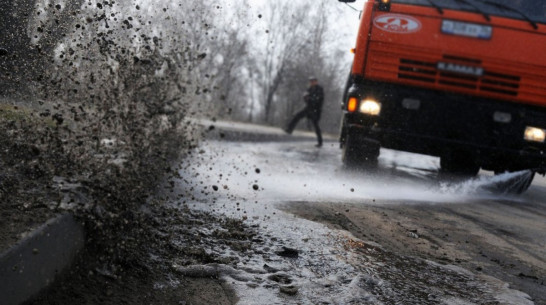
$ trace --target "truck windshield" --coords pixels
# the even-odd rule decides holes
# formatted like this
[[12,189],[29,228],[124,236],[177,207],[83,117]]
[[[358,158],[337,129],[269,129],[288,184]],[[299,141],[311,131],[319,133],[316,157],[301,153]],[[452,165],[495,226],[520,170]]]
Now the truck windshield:
[[531,20],[538,23],[546,23],[546,1],[526,0],[468,0],[464,1],[448,0],[394,0],[392,2],[437,7],[444,9],[449,9],[464,10],[472,12],[476,12],[478,7],[480,13],[496,16],[508,17],[511,18],[525,20]]

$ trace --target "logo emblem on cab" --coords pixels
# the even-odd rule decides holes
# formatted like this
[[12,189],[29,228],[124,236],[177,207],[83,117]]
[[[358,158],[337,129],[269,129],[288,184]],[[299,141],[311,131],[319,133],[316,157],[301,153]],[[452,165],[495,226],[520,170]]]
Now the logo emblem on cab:
[[462,65],[454,63],[438,62],[437,65],[437,69],[441,71],[451,72],[454,73],[470,75],[478,77],[480,77],[484,75],[484,70],[482,67],[470,66]]
[[419,20],[410,16],[405,15],[393,14],[384,14],[374,19],[374,25],[381,30],[394,33],[407,34],[416,32],[420,30],[422,26]]

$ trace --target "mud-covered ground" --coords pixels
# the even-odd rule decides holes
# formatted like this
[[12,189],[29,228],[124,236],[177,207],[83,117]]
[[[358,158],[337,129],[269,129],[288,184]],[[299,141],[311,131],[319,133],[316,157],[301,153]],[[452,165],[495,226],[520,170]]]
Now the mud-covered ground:
[[[544,256],[544,219],[540,180],[527,194],[519,197],[490,193],[491,185],[512,175],[493,177],[483,173],[478,179],[466,181],[437,179],[437,159],[383,150],[378,170],[371,172],[344,171],[340,163],[338,147],[333,142],[320,149],[313,148],[312,141],[300,143],[245,143],[212,141],[200,147],[200,153],[185,161],[187,178],[175,181],[175,190],[183,192],[192,184],[194,199],[191,208],[239,219],[257,227],[265,243],[256,245],[257,252],[240,254],[242,263],[232,266],[205,266],[220,273],[234,288],[242,304],[531,304],[543,304]],[[194,271],[191,266],[181,270],[190,273]]]
[[193,212],[182,205],[178,207],[166,207],[152,204],[144,207],[134,215],[132,234],[124,237],[122,242],[106,252],[114,252],[126,247],[126,256],[112,262],[102,249],[88,247],[75,264],[74,268],[47,291],[27,304],[236,304],[237,296],[228,283],[219,279],[218,275],[213,273],[204,275],[198,274],[183,276],[178,268],[190,265],[215,264],[237,264],[238,258],[222,257],[208,251],[213,246],[227,249],[250,250],[250,243],[255,234],[254,230],[237,221],[216,218],[206,213]]
[[70,273],[30,304],[317,304],[545,304],[542,293],[544,286],[544,218],[542,196],[544,192],[540,179],[521,197],[496,195],[483,188],[491,178],[484,174],[476,181],[443,182],[436,179],[437,159],[383,150],[378,172],[349,172],[341,167],[338,148],[332,142],[317,150],[311,142],[252,143],[208,141],[193,149],[179,162],[175,163],[156,194],[136,209],[119,217],[106,218],[117,223],[112,228],[129,228],[116,238],[91,242]]
[[[0,200],[0,254],[23,239],[27,234],[59,213],[71,212],[86,228],[86,248],[68,274],[61,274],[52,287],[28,302],[32,304],[151,304],[179,304],[184,301],[188,304],[233,304],[236,299],[234,292],[215,276],[184,279],[173,266],[202,263],[228,263],[232,261],[206,252],[203,247],[202,231],[221,235],[222,241],[231,246],[243,249],[254,233],[239,222],[215,218],[205,213],[191,212],[182,204],[165,206],[166,200],[161,194],[169,194],[169,173],[173,172],[169,162],[194,151],[193,142],[202,129],[185,124],[173,134],[157,132],[150,140],[152,149],[146,154],[139,146],[136,154],[126,146],[112,146],[111,141],[102,141],[99,147],[65,137],[71,127],[41,114],[40,110],[6,103],[0,105]],[[165,180],[164,190],[158,190],[158,181]],[[217,244],[218,236],[210,243]]]
[[60,149],[55,144],[55,124],[50,120],[32,116],[29,112],[19,109],[19,107],[0,103],[0,248],[0,253],[4,251],[22,238],[28,233],[42,224],[58,212],[56,209],[61,197],[61,190],[52,181],[55,173],[59,174],[65,172],[69,163]]
[[435,261],[439,263],[459,266],[478,274],[489,275],[509,283],[512,288],[524,291],[533,297],[535,304],[546,304],[545,292],[546,266],[540,248],[544,246],[530,241],[538,237],[525,234],[534,230],[544,230],[544,212],[540,206],[527,206],[523,210],[513,206],[514,202],[460,204],[454,207],[447,205],[436,206],[425,203],[381,202],[368,202],[364,204],[314,203],[299,202],[285,206],[287,211],[304,218],[324,223],[335,228],[349,231],[360,239],[373,241],[379,243],[388,251],[403,256]]

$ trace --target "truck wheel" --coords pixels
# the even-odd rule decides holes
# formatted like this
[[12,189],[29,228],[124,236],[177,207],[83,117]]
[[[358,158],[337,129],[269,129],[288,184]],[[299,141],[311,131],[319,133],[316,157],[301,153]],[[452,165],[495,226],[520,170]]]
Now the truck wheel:
[[477,175],[480,169],[480,166],[476,164],[472,157],[467,154],[463,153],[458,153],[454,152],[440,157],[440,163],[441,171],[451,174],[462,176],[473,177]]
[[379,142],[356,135],[349,132],[345,136],[345,141],[343,145],[342,156],[342,161],[345,167],[351,169],[359,169],[365,167],[369,167],[377,165],[377,159],[379,155],[380,147]]

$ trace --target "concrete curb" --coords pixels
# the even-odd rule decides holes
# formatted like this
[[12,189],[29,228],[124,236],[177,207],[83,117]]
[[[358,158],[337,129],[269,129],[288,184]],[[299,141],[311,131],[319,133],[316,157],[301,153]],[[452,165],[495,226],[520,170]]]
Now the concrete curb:
[[71,266],[76,256],[84,248],[84,230],[82,225],[76,221],[71,214],[64,214],[50,220],[35,230],[27,237],[0,255],[0,302],[6,305],[19,304],[28,300],[50,285],[59,275]]

